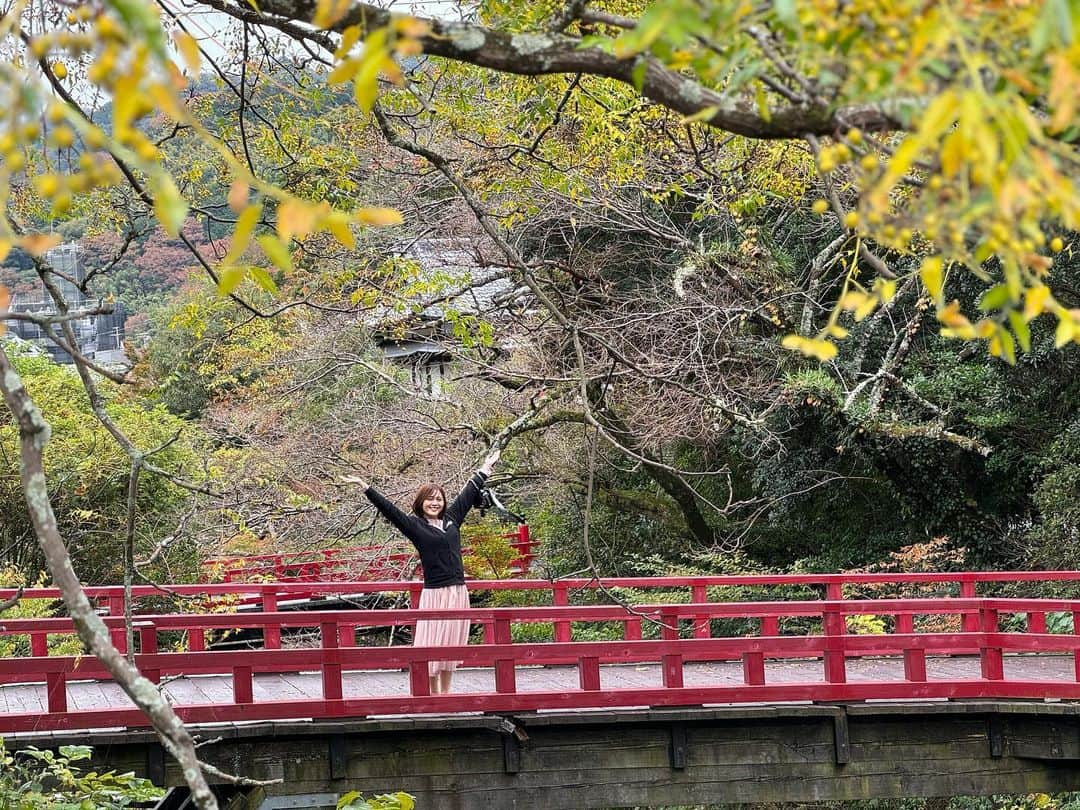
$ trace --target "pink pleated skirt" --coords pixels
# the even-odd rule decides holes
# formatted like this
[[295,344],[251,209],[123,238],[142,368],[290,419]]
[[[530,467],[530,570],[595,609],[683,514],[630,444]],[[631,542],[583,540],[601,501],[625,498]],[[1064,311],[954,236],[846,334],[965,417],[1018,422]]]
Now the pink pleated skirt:
[[[416,624],[414,639],[414,647],[463,646],[468,643],[470,623],[468,619],[420,620]],[[455,585],[437,588],[423,588],[417,608],[422,609],[466,609],[470,607],[468,591],[466,585]],[[442,671],[454,671],[461,662],[457,661],[428,661],[429,676],[433,676]]]

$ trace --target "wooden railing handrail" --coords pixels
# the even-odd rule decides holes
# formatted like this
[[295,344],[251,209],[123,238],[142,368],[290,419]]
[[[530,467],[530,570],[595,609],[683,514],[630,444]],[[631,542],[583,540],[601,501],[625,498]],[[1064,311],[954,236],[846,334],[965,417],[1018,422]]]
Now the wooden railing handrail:
[[[283,628],[314,627],[326,622],[362,627],[396,626],[432,619],[467,619],[476,624],[498,621],[517,623],[562,621],[581,622],[615,622],[638,618],[658,621],[665,616],[681,619],[778,618],[836,615],[956,615],[991,610],[1006,614],[1056,613],[1080,613],[1080,599],[1054,599],[986,597],[982,598],[909,598],[854,600],[668,603],[633,605],[479,607],[456,609],[424,610],[411,608],[366,610],[266,611],[229,613],[139,614],[137,624],[162,630],[279,627]],[[0,635],[36,632],[61,633],[74,631],[72,621],[66,617],[4,619],[0,616]],[[102,616],[108,628],[123,628],[123,616]]]
[[[883,585],[944,584],[970,587],[988,583],[1034,582],[1054,583],[1080,582],[1080,571],[1014,571],[1010,572],[940,572],[914,573],[786,574],[646,577],[607,577],[599,579],[574,578],[551,580],[528,579],[472,580],[468,582],[471,591],[540,590],[559,592],[593,591],[603,588],[660,589],[743,586],[755,587],[790,586],[834,587],[832,598],[844,598],[840,588],[846,585]],[[297,596],[419,592],[424,584],[419,580],[396,581],[323,582],[212,583],[169,585],[166,590],[179,596],[257,596],[270,592],[281,598]],[[93,600],[123,596],[123,586],[86,586],[84,590]],[[60,594],[57,588],[28,588],[23,591],[23,599],[60,599]],[[164,595],[161,587],[149,585],[134,585],[131,592],[135,598],[160,597]],[[0,590],[0,600],[13,596],[17,589],[4,588]]]

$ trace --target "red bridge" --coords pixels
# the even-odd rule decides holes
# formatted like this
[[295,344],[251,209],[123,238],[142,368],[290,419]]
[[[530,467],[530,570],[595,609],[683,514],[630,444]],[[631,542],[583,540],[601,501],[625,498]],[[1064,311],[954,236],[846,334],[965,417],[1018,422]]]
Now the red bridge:
[[[395,550],[380,546],[355,546],[349,547],[253,555],[212,557],[201,563],[208,574],[227,583],[256,581],[295,582],[389,581],[411,578],[420,570],[416,553],[404,547]],[[515,531],[501,536],[517,555],[507,566],[513,576],[525,576],[535,558],[535,541],[531,538],[529,526],[521,523]],[[468,555],[473,551],[467,547],[462,552]]]
[[[932,753],[942,736],[978,725],[982,754],[962,753],[963,767],[991,774],[992,791],[1080,788],[1080,771],[1060,760],[1080,759],[1076,700],[1080,699],[1080,599],[995,595],[1026,588],[1068,594],[1080,586],[1080,572],[794,575],[543,581],[522,579],[471,582],[475,607],[468,611],[397,609],[286,611],[280,607],[297,597],[358,599],[405,594],[415,606],[420,582],[308,582],[171,586],[167,601],[160,588],[136,587],[136,665],[168,695],[183,720],[194,725],[221,724],[210,735],[231,741],[222,761],[246,749],[255,776],[276,773],[256,747],[298,740],[288,755],[310,761],[313,734],[320,740],[314,778],[292,776],[291,784],[332,790],[335,780],[348,779],[380,789],[426,790],[432,806],[449,806],[423,785],[472,778],[483,801],[498,807],[505,776],[524,772],[545,734],[554,734],[579,757],[597,757],[596,746],[613,733],[652,735],[661,726],[665,778],[625,794],[626,801],[719,801],[715,792],[674,789],[669,773],[686,771],[693,760],[690,730],[736,727],[759,742],[775,732],[777,746],[801,729],[817,741],[804,759],[871,781],[854,763],[852,717],[885,738],[907,739],[906,768],[925,782],[885,780],[867,795],[926,795],[959,790]],[[69,619],[0,619],[0,640],[22,640],[25,654],[0,659],[0,733],[17,745],[89,738],[117,753],[136,745],[142,768],[154,772],[151,737],[108,731],[143,728],[148,724],[94,659],[48,652],[73,631]],[[453,733],[481,735],[499,763],[497,779],[475,774],[479,742],[468,743],[472,761],[442,771],[458,754],[405,767],[401,752],[379,773],[367,744],[405,734],[421,750]],[[479,629],[478,643],[458,648],[388,647],[386,639],[422,618],[469,618]],[[122,589],[92,586],[87,593],[100,605],[118,646],[124,646]],[[464,662],[451,695],[429,695],[426,662],[450,658]],[[536,807],[573,806],[555,787],[536,782]],[[724,794],[723,802],[808,795],[788,787],[770,792]],[[243,631],[256,649],[215,649],[216,643]],[[536,605],[500,608],[511,591]],[[22,599],[59,598],[56,590],[33,589]],[[164,601],[188,605],[188,613],[160,612]],[[609,763],[604,771],[625,785],[630,776]],[[816,794],[851,799],[843,787]],[[725,767],[725,758],[710,748],[713,768]],[[828,729],[826,755],[820,749],[820,726]],[[924,773],[926,762],[944,770]]]

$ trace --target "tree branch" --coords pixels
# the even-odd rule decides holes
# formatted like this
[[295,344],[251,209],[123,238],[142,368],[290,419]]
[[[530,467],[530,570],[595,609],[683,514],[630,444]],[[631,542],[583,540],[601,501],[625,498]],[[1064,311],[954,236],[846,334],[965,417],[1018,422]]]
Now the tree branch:
[[22,488],[36,535],[43,551],[54,582],[61,591],[65,605],[80,639],[91,653],[103,664],[129,697],[148,717],[163,744],[179,762],[195,803],[203,810],[217,810],[218,803],[203,774],[196,755],[192,738],[177,715],[153,683],[141,675],[111,643],[108,630],[88,599],[74,570],[49,497],[43,461],[44,450],[51,433],[50,427],[30,398],[19,375],[5,353],[0,348],[0,391],[19,429]]
[[[471,23],[420,18],[430,29],[421,39],[425,53],[497,71],[518,75],[585,74],[613,79],[639,89],[642,96],[687,117],[714,110],[703,122],[719,129],[757,139],[782,139],[802,137],[807,134],[829,135],[839,130],[857,126],[867,132],[898,130],[904,127],[886,103],[852,105],[833,109],[824,103],[794,104],[770,110],[766,118],[753,106],[705,86],[649,56],[618,58],[596,47],[582,47],[582,39],[558,33],[511,33]],[[279,28],[315,17],[317,0],[263,0],[258,14],[248,7],[220,0],[198,0],[202,3],[242,20]],[[363,34],[390,24],[392,11],[357,1],[333,27],[336,32],[357,25]],[[635,77],[640,60],[646,60],[639,86]],[[304,31],[303,38],[315,39],[323,34]],[[288,34],[299,37],[295,25]]]

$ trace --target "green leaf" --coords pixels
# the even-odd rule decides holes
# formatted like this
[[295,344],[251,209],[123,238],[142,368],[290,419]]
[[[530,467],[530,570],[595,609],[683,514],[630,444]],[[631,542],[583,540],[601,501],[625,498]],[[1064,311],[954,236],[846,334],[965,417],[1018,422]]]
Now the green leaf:
[[[278,237],[272,234],[263,234],[257,237],[257,241],[266,255],[277,267],[286,272],[291,272],[293,268],[291,253]],[[276,292],[276,287],[270,292]]]
[[978,303],[978,308],[983,311],[989,311],[1001,308],[1011,300],[1010,290],[1007,284],[998,284],[985,292],[980,299]]
[[189,207],[170,176],[163,171],[156,173],[150,177],[149,184],[154,201],[153,206],[155,216],[169,235],[173,237],[177,236],[187,216]]
[[252,266],[249,271],[251,278],[260,288],[273,295],[277,295],[278,291],[278,287],[271,276],[264,268],[256,266]]
[[1011,365],[1015,365],[1016,361],[1015,346],[1015,342],[1011,333],[1003,327],[1000,327],[996,335],[1000,341],[1002,354],[1003,359]]
[[778,21],[786,27],[793,30],[797,28],[799,22],[795,0],[773,0],[773,9]]
[[83,745],[69,745],[67,746],[60,746],[59,751],[60,755],[66,758],[70,761],[78,761],[90,758],[92,753],[92,747]]
[[248,267],[237,265],[225,265],[219,268],[217,292],[221,296],[231,295],[244,279],[248,271]]
[[771,121],[771,112],[768,105],[768,101],[763,84],[758,84],[756,90],[756,103],[760,117],[766,122]]
[[366,59],[356,74],[354,84],[354,100],[364,113],[370,113],[378,96],[378,75],[380,68],[380,62],[375,59]]
[[262,203],[255,203],[246,207],[240,214],[237,219],[232,238],[232,244],[223,260],[223,264],[233,264],[239,258],[250,243],[252,233],[262,214]]
[[1011,309],[1008,314],[1009,321],[1014,333],[1023,352],[1029,352],[1031,343],[1030,334],[1030,328],[1020,312]]
[[644,58],[639,57],[632,71],[631,80],[634,87],[639,93],[642,91],[648,67],[648,61]]
[[145,0],[108,0],[107,5],[113,8],[126,24],[136,40],[141,40],[149,46],[154,55],[163,61],[168,60],[169,56],[165,38],[161,25],[161,19],[155,6]]

